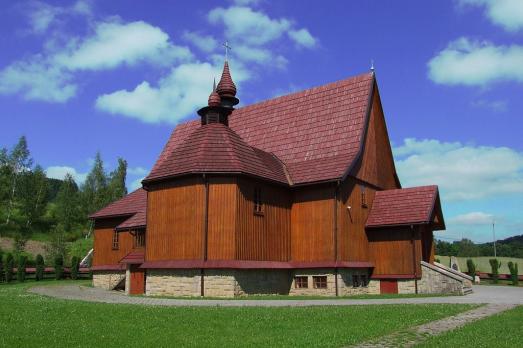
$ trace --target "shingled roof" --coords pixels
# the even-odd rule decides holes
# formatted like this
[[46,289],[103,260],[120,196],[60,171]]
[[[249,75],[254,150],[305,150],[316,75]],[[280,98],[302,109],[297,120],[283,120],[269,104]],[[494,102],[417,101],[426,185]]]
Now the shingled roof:
[[[441,211],[439,200],[438,186],[423,186],[417,187],[379,191],[376,192],[372,206],[365,227],[369,228],[416,224],[426,224],[434,222],[432,213]],[[442,225],[444,230],[444,223],[442,217],[440,217],[437,225]]]
[[[362,144],[374,79],[373,72],[258,103],[235,110],[229,117],[229,126],[248,146],[276,156],[286,167],[292,184],[302,184],[339,179],[343,177],[347,170],[357,158]],[[154,166],[147,180],[163,176],[158,174],[167,167],[172,166],[169,162],[182,153],[179,148],[191,134],[201,127],[200,121],[195,120],[181,124],[176,127]],[[275,172],[270,179],[276,180]],[[283,178],[278,173],[280,182]]]
[[147,203],[147,192],[142,188],[140,188],[120,199],[112,203],[98,211],[90,215],[89,218],[93,219],[115,217],[120,216],[133,215],[139,212],[145,212]]

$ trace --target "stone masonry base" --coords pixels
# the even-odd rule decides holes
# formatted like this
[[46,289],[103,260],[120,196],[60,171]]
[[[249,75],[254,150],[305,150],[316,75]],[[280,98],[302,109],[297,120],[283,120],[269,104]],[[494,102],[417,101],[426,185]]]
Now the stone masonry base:
[[93,286],[95,287],[102,288],[108,290],[113,290],[122,280],[125,276],[125,271],[93,271]]

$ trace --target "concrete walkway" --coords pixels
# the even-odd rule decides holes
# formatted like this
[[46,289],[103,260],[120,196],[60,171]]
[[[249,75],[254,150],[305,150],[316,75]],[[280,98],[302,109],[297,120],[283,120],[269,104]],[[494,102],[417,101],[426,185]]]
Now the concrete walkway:
[[352,299],[299,300],[240,300],[232,299],[216,300],[151,298],[138,296],[127,296],[121,292],[111,291],[101,289],[75,285],[66,285],[64,286],[38,286],[30,288],[29,292],[56,298],[94,302],[165,306],[212,306],[235,307],[250,306],[280,307],[291,306],[295,307],[310,306],[335,306],[358,305],[387,304],[436,304],[440,303],[455,304],[478,304],[523,305],[523,288],[504,286],[474,286],[474,293],[466,296],[426,297],[386,299],[364,299],[360,300]]

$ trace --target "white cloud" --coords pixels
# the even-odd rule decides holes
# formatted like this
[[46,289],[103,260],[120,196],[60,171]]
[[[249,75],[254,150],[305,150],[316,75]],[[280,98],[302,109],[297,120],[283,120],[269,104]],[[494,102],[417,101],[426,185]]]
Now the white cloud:
[[254,5],[258,4],[261,1],[259,0],[230,0],[234,3],[241,6]]
[[29,19],[29,23],[31,27],[31,32],[35,34],[42,34],[48,31],[49,28],[57,21],[60,16],[73,15],[77,15],[90,16],[92,12],[90,2],[79,0],[69,7],[52,6],[44,2],[35,0],[27,2],[27,7],[25,11]]
[[203,35],[196,32],[186,31],[182,34],[183,39],[191,43],[199,49],[205,52],[211,52],[215,50],[218,46],[218,42],[215,38],[209,35]]
[[504,147],[497,147],[464,145],[458,142],[453,143],[443,142],[436,140],[427,140],[405,139],[404,144],[393,149],[396,159],[396,167],[404,187],[432,184],[440,185],[443,199],[450,201],[459,201],[499,196],[505,194],[523,194],[523,153]]
[[77,172],[75,168],[67,166],[51,166],[46,168],[46,174],[48,178],[52,178],[56,179],[63,180],[66,174],[72,175],[75,180],[77,184],[82,185],[85,180],[88,174],[86,173],[81,173]]
[[471,212],[465,214],[459,215],[454,217],[449,220],[449,223],[463,225],[487,225],[492,223],[493,219],[493,215],[482,212]]
[[482,86],[495,81],[512,81],[523,82],[523,46],[516,45],[506,46],[496,46],[490,43],[481,43],[464,37],[452,42],[443,50],[428,62],[429,74],[429,78],[433,81],[440,84],[453,85]]
[[303,29],[297,30],[292,30],[288,32],[289,37],[293,40],[300,46],[306,47],[307,48],[311,48],[316,46],[317,41],[310,33],[307,29],[301,28]]
[[499,113],[506,112],[508,109],[508,102],[505,100],[496,100],[492,101],[483,99],[477,99],[479,100],[472,101],[471,104],[473,107],[484,108],[488,109],[494,112]]
[[142,187],[142,180],[146,177],[140,177],[139,179],[133,180],[129,186],[130,190],[128,191],[133,191],[141,187]]
[[502,27],[506,30],[514,32],[523,28],[523,1],[519,0],[460,0],[460,4],[462,5],[483,6],[488,17],[493,23]]
[[191,53],[187,48],[174,45],[169,42],[169,36],[159,28],[142,21],[126,23],[108,22],[97,23],[94,35],[87,38],[76,47],[68,52],[56,54],[55,60],[58,64],[72,70],[82,69],[89,70],[111,69],[123,64],[132,65],[141,62],[150,62],[163,65],[169,64],[177,60],[187,60],[191,58]]
[[[190,114],[195,114],[196,109],[204,105],[212,89],[212,80],[214,76],[220,76],[221,66],[204,63],[186,63],[173,68],[168,76],[160,80],[156,86],[152,86],[145,80],[133,90],[121,90],[100,96],[96,99],[96,108],[114,114],[119,114],[144,121],[148,123],[156,123],[160,122],[175,123]],[[239,66],[234,71],[234,80],[238,84],[245,80],[249,75]]]
[[139,167],[131,167],[127,168],[127,174],[131,175],[144,176],[150,171],[146,169],[146,168],[138,166]]
[[208,18],[211,23],[222,23],[225,27],[225,36],[234,42],[238,42],[256,46],[266,44],[279,38],[288,30],[291,28],[291,21],[285,18],[277,19],[272,19],[260,11],[255,11],[248,7],[236,6],[232,6],[226,9],[219,7],[209,11]]

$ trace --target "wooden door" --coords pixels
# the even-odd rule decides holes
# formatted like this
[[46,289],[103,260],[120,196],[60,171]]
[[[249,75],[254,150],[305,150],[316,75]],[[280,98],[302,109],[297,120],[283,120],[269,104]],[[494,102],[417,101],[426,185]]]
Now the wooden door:
[[380,293],[383,294],[397,294],[398,292],[398,285],[397,280],[382,280],[384,279],[380,280]]
[[138,265],[131,265],[130,272],[130,289],[129,293],[132,295],[139,294],[144,294],[145,290],[145,274],[144,269],[140,269]]

